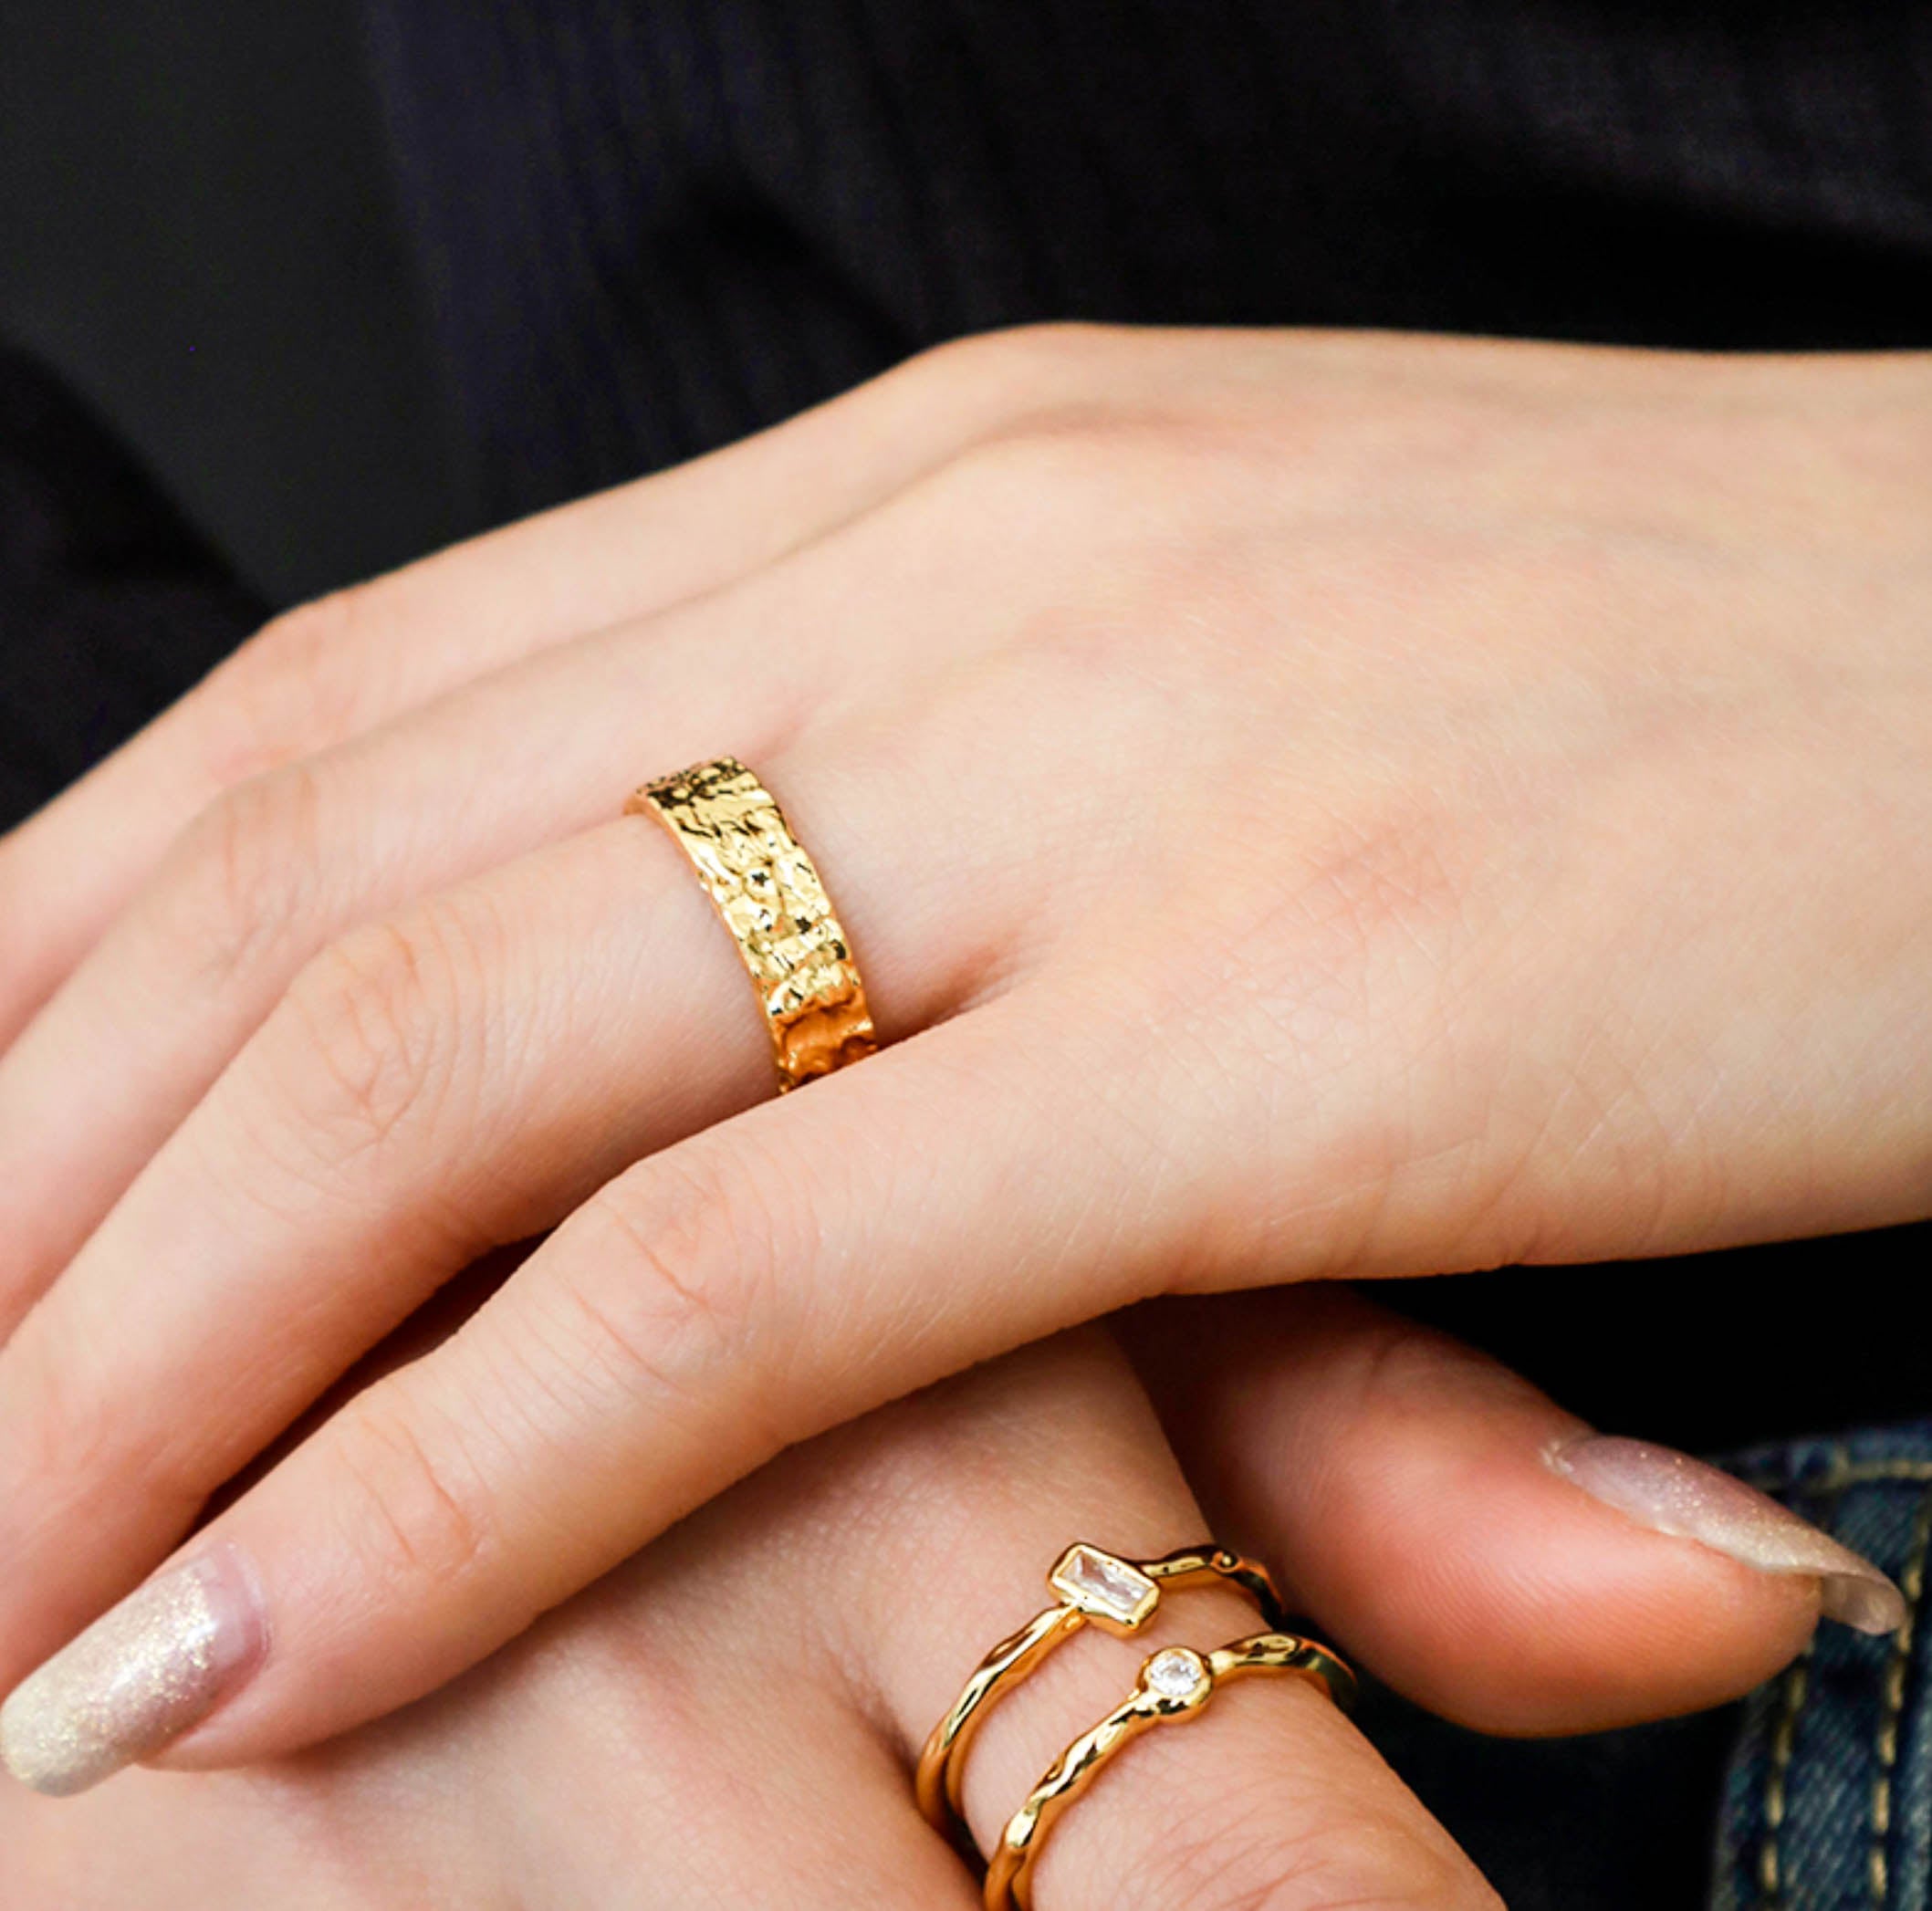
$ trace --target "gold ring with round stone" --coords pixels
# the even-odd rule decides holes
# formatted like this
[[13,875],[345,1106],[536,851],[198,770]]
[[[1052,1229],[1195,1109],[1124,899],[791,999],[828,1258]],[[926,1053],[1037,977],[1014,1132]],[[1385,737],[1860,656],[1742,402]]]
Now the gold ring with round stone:
[[771,1037],[781,1093],[873,1053],[878,1045],[863,987],[846,936],[814,864],[791,830],[771,793],[743,763],[726,756],[645,785],[626,802],[626,814],[651,814],[666,827],[688,857],[734,939],[756,987]]
[[1156,1725],[1198,1716],[1222,1684],[1258,1674],[1284,1674],[1310,1680],[1345,1709],[1353,1700],[1357,1684],[1351,1669],[1328,1648],[1293,1634],[1268,1633],[1243,1639],[1205,1655],[1186,1647],[1167,1647],[1146,1659],[1133,1691],[1112,1712],[1071,1744],[1051,1766],[1005,1829],[987,1870],[984,1889],[985,1911],[1031,1911],[1031,1871],[1053,1823],[1091,1785],[1102,1767],[1128,1743]]
[[935,1829],[951,1832],[959,1810],[965,1754],[976,1729],[997,1699],[1029,1676],[1057,1646],[1089,1624],[1120,1638],[1143,1631],[1158,1608],[1164,1590],[1224,1581],[1248,1592],[1271,1626],[1283,1624],[1279,1597],[1266,1567],[1215,1544],[1182,1549],[1153,1561],[1135,1563],[1086,1542],[1075,1542],[1060,1555],[1047,1577],[1056,1601],[987,1654],[929,1737],[915,1770],[915,1791],[920,1810]]

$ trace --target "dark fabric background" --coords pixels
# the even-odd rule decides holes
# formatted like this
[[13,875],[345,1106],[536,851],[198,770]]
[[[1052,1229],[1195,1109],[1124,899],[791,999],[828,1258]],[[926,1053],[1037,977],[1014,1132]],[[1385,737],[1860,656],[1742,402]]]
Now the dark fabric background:
[[1927,344],[1932,323],[1932,8],[1914,0],[569,0],[535,12],[442,0],[366,0],[408,217],[426,262],[440,354],[463,368],[464,430],[478,452],[487,509],[514,511],[709,447],[938,339],[1033,318],[1394,327],[1713,347]]
[[448,537],[715,446],[956,333],[1039,318],[1408,327],[1707,347],[1927,345],[1932,338],[1932,14],[1925,0],[564,0],[502,8],[454,0],[0,1],[0,329],[41,353],[111,422],[242,574],[275,600],[309,593]]
[[241,588],[114,438],[35,361],[0,350],[0,830],[16,822],[118,744],[234,647],[261,618],[261,602]]

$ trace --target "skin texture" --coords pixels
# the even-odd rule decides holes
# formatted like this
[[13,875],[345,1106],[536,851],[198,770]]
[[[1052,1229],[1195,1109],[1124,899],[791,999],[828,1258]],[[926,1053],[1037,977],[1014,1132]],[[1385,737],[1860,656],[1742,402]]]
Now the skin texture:
[[[980,1652],[1045,1603],[1044,1571],[1071,1534],[1153,1555],[1210,1530],[1119,1347],[1099,1330],[1084,1330],[910,1399],[785,1456],[434,1697],[319,1748],[232,1773],[130,1773],[86,1797],[57,1802],[0,1789],[9,1906],[23,1911],[264,1905],[315,1911],[438,1906],[576,1911],[745,1902],[785,1911],[976,1904],[966,1871],[912,1810],[910,1760]],[[1039,1911],[1102,1911],[1129,1888],[1144,1902],[1294,1911],[1342,1906],[1492,1911],[1488,1888],[1338,1712],[1285,1682],[1219,1696],[1209,1718],[1137,1745],[1066,1818],[1038,1873]],[[1787,1651],[1809,1624],[1808,1595],[1681,1542],[1643,1536],[1493,1437],[1439,1445],[1427,1459],[1437,1491],[1482,1497],[1498,1519],[1549,1529],[1542,1542],[1513,1549],[1514,1585],[1478,1614],[1465,1540],[1436,1572],[1441,1615],[1421,1643],[1464,1699],[1579,1722],[1602,1713],[1580,1676],[1591,1634],[1611,1622],[1619,1649],[1656,1652],[1688,1628],[1710,1650]],[[1308,1292],[1269,1300],[1270,1318],[1190,1324],[1205,1351],[1228,1360],[1257,1330],[1320,1345],[1329,1370],[1383,1375],[1339,1412],[1333,1400],[1290,1432],[1311,1472],[1334,1474],[1326,1422],[1377,1427],[1384,1384],[1409,1396],[1435,1372],[1438,1431],[1502,1413],[1540,1436],[1565,1416],[1477,1355],[1396,1323],[1350,1297]],[[1258,1629],[1252,1607],[1217,1589],[1175,1594],[1141,1641],[1084,1634],[991,1714],[968,1762],[967,1812],[982,1850],[1060,1746],[1123,1696],[1144,1657],[1164,1642],[1213,1645]],[[1537,1659],[1496,1650],[1540,1627],[1570,1647]],[[1262,1504],[1248,1524],[1277,1542],[1282,1508]],[[1362,1493],[1400,1497],[1400,1476]]]
[[[1163,1551],[1202,1521],[1119,1355],[1100,1335],[1037,1351],[804,1448],[714,1506],[437,1698],[310,1755],[196,1780],[142,1774],[68,1804],[0,1793],[10,1904],[27,1910],[172,1906],[644,1907],[738,1901],[784,1908],[926,1906],[966,1911],[977,1901],[967,1872],[913,1810],[906,1764],[981,1650],[1046,1602],[1042,1576],[1070,1527],[1102,1508],[1121,1545]],[[1214,1720],[1136,1748],[1065,1823],[1039,1874],[1041,1911],[1101,1911],[1131,1878],[1151,1901],[1230,1906],[1419,1906],[1472,1911],[1497,1902],[1470,1867],[1332,1707],[1287,1685],[1219,1698]],[[969,1815],[984,1845],[1065,1739],[1116,1702],[1154,1645],[1177,1635],[1216,1644],[1258,1629],[1244,1600],[1217,1590],[1175,1598],[1148,1644],[1082,1638],[992,1715],[969,1765]],[[1029,1465],[1043,1450],[1061,1456],[1050,1476]]]
[[[0,851],[0,916],[36,925],[8,955],[0,1017],[21,1030],[0,1067],[0,1307],[16,1326],[0,1363],[0,1678],[17,1677],[161,1559],[214,1491],[436,1286],[492,1244],[557,1230],[454,1342],[359,1394],[216,1523],[258,1572],[276,1643],[256,1679],[190,1742],[204,1763],[260,1759],[431,1691],[784,1446],[999,1351],[1149,1296],[1669,1250],[1904,1219],[1927,1211],[1932,678],[1922,619],[1932,584],[1932,374],[1924,360],[1718,360],[1429,339],[1070,331],[1020,334],[942,352],[768,437],[296,614]],[[863,963],[888,1051],[780,1103],[735,958],[674,848],[645,820],[604,821],[642,777],[729,749],[760,770],[825,872]]]

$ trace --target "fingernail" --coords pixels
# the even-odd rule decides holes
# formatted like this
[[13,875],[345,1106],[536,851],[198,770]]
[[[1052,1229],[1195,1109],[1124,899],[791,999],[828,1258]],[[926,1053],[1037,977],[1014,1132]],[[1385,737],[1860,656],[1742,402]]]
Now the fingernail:
[[235,1550],[222,1546],[164,1572],[141,1587],[37,1669],[0,1707],[0,1761],[13,1776],[37,1791],[60,1797],[84,1791],[122,1768],[158,1751],[204,1718],[260,1662],[266,1634],[251,1577]]
[[1592,1436],[1558,1447],[1547,1456],[1552,1467],[1599,1499],[1659,1533],[1695,1540],[1762,1572],[1815,1577],[1821,1584],[1822,1614],[1863,1632],[1881,1635],[1894,1631],[1906,1621],[1906,1603],[1896,1585],[1877,1568],[1778,1502],[1735,1478],[1678,1451],[1628,1438]]

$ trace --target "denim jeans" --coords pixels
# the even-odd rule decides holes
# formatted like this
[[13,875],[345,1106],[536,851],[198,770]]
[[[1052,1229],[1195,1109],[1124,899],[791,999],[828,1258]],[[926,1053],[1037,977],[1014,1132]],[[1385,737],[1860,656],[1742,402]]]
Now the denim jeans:
[[1913,1611],[1898,1634],[1878,1640],[1826,1624],[1801,1661],[1738,1707],[1659,1726],[1565,1741],[1522,1743],[1482,1739],[1372,1694],[1363,1722],[1387,1755],[1483,1866],[1513,1911],[1926,1911],[1932,1904],[1932,1626],[1917,1624],[1932,1527],[1932,1419],[1834,1438],[1794,1441],[1728,1457],[1725,1463],[1875,1561],[1902,1584]]
[[1891,1572],[1912,1605],[1906,1624],[1890,1639],[1871,1639],[1835,1626],[1822,1627],[1810,1651],[1783,1677],[1751,1697],[1728,1769],[1722,1801],[1712,1911],[1919,1911],[1932,1901],[1932,1686],[1926,1676],[1927,1629],[1917,1624],[1932,1529],[1932,1420],[1893,1429],[1758,1450],[1741,1457],[1737,1469]]

